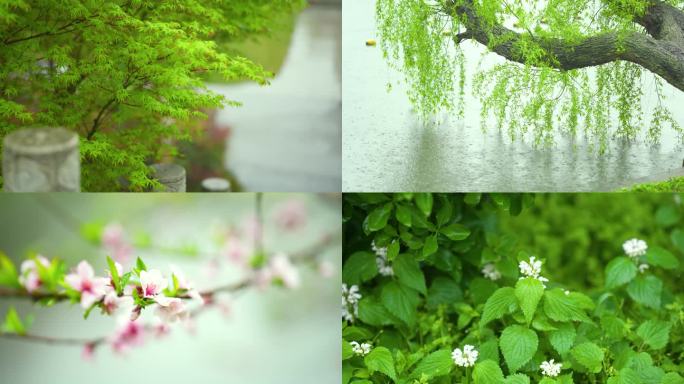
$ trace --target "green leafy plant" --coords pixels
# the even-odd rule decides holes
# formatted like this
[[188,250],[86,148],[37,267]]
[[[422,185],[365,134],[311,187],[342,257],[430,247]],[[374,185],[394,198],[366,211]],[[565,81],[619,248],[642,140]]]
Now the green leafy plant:
[[167,2],[132,0],[110,1],[70,0],[57,3],[48,1],[28,2],[24,0],[0,4],[0,70],[0,136],[22,127],[35,125],[67,127],[81,135],[81,150],[84,189],[94,191],[130,190],[139,191],[158,185],[150,177],[149,162],[163,155],[176,154],[174,142],[192,140],[192,121],[205,118],[204,109],[238,104],[208,90],[203,83],[204,76],[211,75],[226,80],[249,80],[265,84],[271,75],[259,65],[231,51],[218,49],[230,42],[241,42],[247,37],[267,33],[278,18],[301,6],[302,0],[255,0],[216,2],[181,1]]
[[[599,195],[417,194],[346,194],[344,206],[343,319],[343,383],[683,383],[684,295],[680,284],[684,246],[678,226],[684,216],[678,195]],[[630,203],[642,203],[630,214]],[[602,207],[602,211],[582,211],[590,207]],[[579,256],[574,261],[567,254]]]

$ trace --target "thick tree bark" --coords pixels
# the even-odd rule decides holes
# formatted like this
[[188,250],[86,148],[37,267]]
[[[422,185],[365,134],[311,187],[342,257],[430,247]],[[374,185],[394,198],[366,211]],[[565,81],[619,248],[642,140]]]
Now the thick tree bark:
[[[634,32],[625,36],[614,33],[606,33],[586,38],[577,43],[559,39],[553,39],[530,36],[550,55],[549,65],[561,70],[569,70],[600,65],[619,60],[624,60],[637,64],[650,71],[659,75],[669,83],[680,90],[684,91],[684,12],[660,1],[654,1],[644,16],[635,21],[644,27],[647,33]],[[486,26],[478,14],[469,5],[469,0],[463,5],[451,9],[465,21],[466,32],[456,35],[457,43],[465,39],[474,39],[508,60],[525,63],[525,58],[521,53],[516,51],[517,42],[524,38],[530,38],[501,25]],[[490,44],[493,38],[498,43]]]

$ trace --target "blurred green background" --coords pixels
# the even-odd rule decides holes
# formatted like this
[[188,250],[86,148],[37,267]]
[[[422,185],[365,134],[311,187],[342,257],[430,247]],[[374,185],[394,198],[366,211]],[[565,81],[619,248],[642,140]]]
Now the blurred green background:
[[[649,246],[659,246],[668,250],[681,260],[684,249],[684,208],[681,195],[668,193],[614,193],[610,194],[537,194],[531,207],[524,208],[519,216],[499,215],[499,225],[501,236],[515,237],[519,248],[545,259],[544,272],[552,281],[562,282],[569,287],[583,290],[602,287],[604,280],[603,270],[610,260],[623,254],[622,245],[626,240],[636,237],[647,241]],[[672,288],[681,287],[682,267],[676,270],[664,272],[658,267],[650,271],[656,274]]]
[[[150,337],[144,345],[123,356],[117,355],[107,346],[97,349],[94,361],[83,362],[80,347],[53,346],[0,338],[0,383],[37,383],[68,382],[120,383],[125,382],[168,383],[192,380],[203,383],[335,383],[340,377],[340,329],[330,325],[339,322],[339,267],[341,256],[339,237],[320,255],[336,267],[332,278],[324,278],[313,268],[301,267],[302,287],[293,291],[272,287],[263,292],[251,289],[232,299],[231,313],[227,318],[218,310],[209,311],[198,318],[194,332],[176,324],[169,336],[159,341]],[[78,228],[83,223],[120,222],[131,235],[149,236],[156,248],[138,251],[149,267],[168,272],[169,264],[177,265],[200,290],[235,281],[241,276],[232,264],[224,263],[217,276],[209,278],[206,272],[208,260],[204,257],[165,252],[159,248],[197,249],[199,254],[216,252],[213,234],[218,225],[237,225],[254,213],[254,194],[135,194],[85,194],[81,195],[5,194],[0,199],[0,249],[17,262],[30,252],[39,252],[48,257],[61,257],[70,267],[82,259],[90,261],[99,275],[104,273],[106,251],[84,240]],[[265,248],[268,252],[297,252],[317,243],[324,234],[340,232],[340,195],[286,194],[264,194]],[[40,308],[20,300],[1,300],[0,314],[5,314],[9,305],[14,305],[21,315],[32,314],[36,317],[30,333],[63,337],[94,337],[111,333],[115,326],[116,319],[94,313],[85,321],[78,305],[61,304],[48,308]],[[273,225],[274,208],[291,199],[302,200],[308,212],[308,220],[305,226],[294,232],[286,232]]]

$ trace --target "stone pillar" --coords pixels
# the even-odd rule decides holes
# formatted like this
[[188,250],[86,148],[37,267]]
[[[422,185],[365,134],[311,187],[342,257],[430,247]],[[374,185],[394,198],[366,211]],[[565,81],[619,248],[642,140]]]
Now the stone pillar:
[[3,143],[3,166],[4,188],[5,192],[58,192],[62,191],[75,192],[80,192],[80,169],[79,138],[77,134],[62,128],[28,128],[15,131],[6,136]]
[[182,166],[175,164],[154,164],[151,166],[154,170],[153,177],[159,181],[165,188],[161,190],[157,190],[156,192],[186,192],[186,171]]

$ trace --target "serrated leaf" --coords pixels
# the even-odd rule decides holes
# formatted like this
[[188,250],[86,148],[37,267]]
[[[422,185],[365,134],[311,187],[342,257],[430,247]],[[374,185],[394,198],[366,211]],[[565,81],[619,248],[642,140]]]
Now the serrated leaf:
[[442,349],[431,353],[419,362],[414,370],[411,374],[411,378],[420,378],[423,374],[430,378],[448,375],[454,366],[454,363],[451,357],[451,351]]
[[649,247],[644,257],[648,264],[662,267],[666,269],[675,269],[679,267],[679,260],[670,252],[660,247],[654,246],[653,247]]
[[538,338],[536,333],[532,330],[519,325],[513,325],[506,328],[502,333],[499,341],[499,345],[509,370],[511,373],[515,372],[532,358],[537,350],[538,344]]
[[648,345],[653,349],[661,349],[665,347],[669,340],[669,333],[671,326],[671,323],[657,320],[648,320],[640,325],[637,330],[637,335]]
[[500,318],[511,311],[511,310],[516,304],[515,290],[510,287],[503,287],[495,291],[486,301],[480,323],[482,327],[493,320]]
[[662,281],[653,275],[645,275],[647,276],[640,275],[630,282],[627,288],[627,292],[631,298],[642,305],[656,309],[659,309],[661,304],[661,297],[663,285]]
[[448,238],[453,241],[459,241],[468,238],[471,232],[470,229],[461,224],[454,223],[440,229],[440,232]]
[[544,288],[542,284],[538,279],[530,278],[529,277],[518,280],[515,289],[515,295],[518,301],[518,303],[524,315],[527,324],[530,324],[534,316],[538,304],[544,293]]
[[474,384],[502,384],[504,380],[503,372],[497,363],[491,360],[483,360],[483,361],[476,363],[472,374]]
[[424,274],[419,265],[412,255],[408,254],[400,254],[394,262],[393,267],[394,272],[398,279],[401,283],[422,293],[425,294],[427,293]]
[[504,381],[504,384],[530,384],[530,380],[528,376],[523,374],[518,373],[518,374],[509,375]]
[[348,284],[359,284],[369,280],[376,276],[378,272],[376,261],[376,256],[369,252],[362,251],[352,254],[345,262],[343,268],[343,281]]
[[584,321],[589,322],[591,321],[582,308],[582,305],[571,297],[570,295],[565,295],[562,289],[555,289],[551,290],[547,290],[544,295],[544,301],[543,305],[545,314],[553,320],[562,322],[573,321]]
[[684,378],[682,378],[679,374],[674,372],[671,372],[664,375],[661,381],[661,384],[684,384]]
[[558,329],[556,331],[552,331],[548,333],[549,337],[549,342],[553,347],[561,356],[571,349],[574,343],[576,336],[576,331],[573,325],[568,323],[558,325]]
[[393,317],[387,309],[373,296],[369,296],[361,299],[358,306],[358,316],[364,323],[375,326],[381,326],[388,325],[393,323]]
[[396,374],[393,357],[387,348],[380,346],[372,349],[372,350],[364,359],[366,366],[371,372],[381,372],[396,381]]
[[605,273],[606,277],[605,285],[608,290],[625,284],[632,280],[637,275],[637,268],[633,261],[626,257],[619,257],[610,261],[606,267]]
[[372,232],[382,230],[387,224],[390,216],[392,212],[393,207],[393,203],[388,203],[384,205],[376,208],[368,215],[367,220],[368,229]]
[[444,277],[437,277],[432,282],[427,295],[427,304],[429,309],[434,309],[441,304],[452,304],[463,299],[463,293],[459,285],[452,279]]
[[576,346],[571,350],[571,354],[575,360],[589,371],[596,374],[602,370],[602,363],[604,358],[604,354],[600,347],[591,342],[585,342]]
[[608,384],[641,384],[641,381],[637,372],[630,368],[624,368],[619,371],[617,375],[612,377],[608,379]]
[[407,324],[411,324],[415,321],[416,315],[416,308],[419,301],[417,293],[409,288],[402,285],[394,281],[391,281],[384,286],[381,293],[381,299],[385,308],[391,313]]

